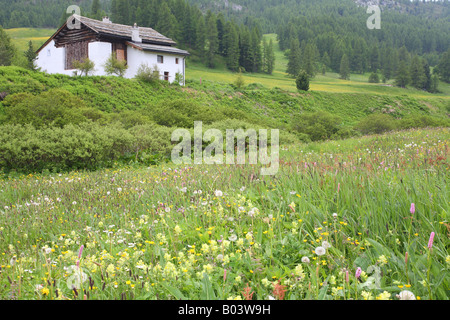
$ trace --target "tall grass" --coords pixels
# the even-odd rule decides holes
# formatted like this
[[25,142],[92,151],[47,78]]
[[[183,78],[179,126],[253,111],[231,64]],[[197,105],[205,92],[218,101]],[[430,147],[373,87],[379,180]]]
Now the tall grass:
[[[251,290],[255,299],[398,299],[397,295],[406,290],[412,292],[416,299],[448,299],[449,242],[448,163],[448,129],[406,131],[387,135],[304,145],[282,147],[279,174],[266,177],[259,175],[260,165],[215,165],[174,166],[170,164],[147,168],[120,167],[88,173],[76,171],[68,174],[12,175],[0,181],[0,299],[244,299]],[[432,250],[427,247],[431,232],[436,232]],[[358,279],[354,276],[358,267],[363,271]],[[411,213],[411,203],[415,203],[415,211]]]

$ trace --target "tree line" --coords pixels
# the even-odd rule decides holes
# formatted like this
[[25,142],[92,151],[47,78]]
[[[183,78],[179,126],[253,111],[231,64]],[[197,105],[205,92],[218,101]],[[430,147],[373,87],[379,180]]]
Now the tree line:
[[217,66],[217,57],[222,57],[228,69],[235,71],[243,70],[249,72],[263,72],[271,74],[273,70],[275,60],[273,43],[263,41],[263,35],[260,27],[257,23],[239,24],[231,19],[226,19],[223,13],[215,13],[208,9],[204,14],[196,5],[190,5],[186,0],[111,0],[111,18],[114,23],[127,24],[129,25],[135,23],[143,27],[150,27],[162,34],[176,41],[178,46],[189,50],[194,56],[199,57],[208,67],[213,68]]

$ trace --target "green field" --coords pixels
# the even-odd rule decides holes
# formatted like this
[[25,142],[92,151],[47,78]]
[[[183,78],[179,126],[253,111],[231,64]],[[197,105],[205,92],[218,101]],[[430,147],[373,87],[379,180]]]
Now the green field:
[[392,134],[340,141],[283,147],[280,154],[280,168],[275,176],[260,176],[260,165],[165,165],[149,167],[120,167],[90,172],[74,171],[66,174],[22,175],[0,180],[0,299],[83,299],[90,300],[107,299],[197,299],[358,300],[396,300],[412,293],[415,299],[448,300],[450,257],[448,253],[449,239],[448,164],[447,160],[450,134],[448,129],[404,131]]
[[[340,80],[338,74],[328,72],[324,75],[318,74],[310,81],[310,91],[353,93],[365,93],[381,95],[405,95],[418,98],[442,97],[450,100],[450,85],[440,81],[439,88],[442,93],[434,94],[412,88],[403,89],[403,88],[394,87],[392,79],[385,84],[376,84],[368,83],[369,73],[363,74],[352,74],[349,80]],[[247,73],[243,74],[246,84],[259,83],[266,87],[271,88],[277,87],[289,91],[296,92],[295,80],[286,73],[287,59],[279,49],[275,34],[267,34],[263,36],[268,40],[273,39],[276,59],[273,75]],[[237,77],[237,74],[229,71],[219,61],[219,67],[216,69],[210,69],[198,63],[189,63],[188,60],[186,71],[186,78],[199,81],[199,79],[217,82],[228,83],[233,83]]]
[[22,52],[27,50],[30,39],[31,40],[36,51],[46,40],[51,37],[56,30],[52,29],[27,28],[16,28],[14,29],[6,29],[7,34],[11,37],[13,43],[18,51]]
[[[232,85],[237,75],[222,68],[212,70],[188,61],[186,86],[115,77],[74,77],[33,72],[19,67],[0,67],[0,93],[5,94],[0,103],[0,300],[275,300],[448,300],[450,284],[448,158],[450,133],[447,123],[450,108],[449,85],[440,86],[443,93],[434,95],[417,90],[405,89],[367,83],[367,75],[351,75],[351,81],[341,81],[335,73],[313,78],[310,92],[298,92],[290,78],[284,72],[286,61],[278,49],[274,75],[245,74],[246,87],[238,89]],[[169,137],[176,128],[186,128],[192,133],[194,121],[204,121],[204,129],[273,128],[280,130],[279,170],[273,175],[261,175],[262,164],[173,164],[168,157],[173,147]],[[324,111],[339,118],[340,134],[328,141],[306,142],[305,133],[293,129],[301,114],[319,114]],[[357,124],[374,114],[386,116],[396,124],[391,131],[383,134],[361,136]],[[18,45],[33,38],[38,46],[51,30],[8,30]],[[444,127],[428,128],[430,122]],[[344,139],[346,131],[352,138]]]

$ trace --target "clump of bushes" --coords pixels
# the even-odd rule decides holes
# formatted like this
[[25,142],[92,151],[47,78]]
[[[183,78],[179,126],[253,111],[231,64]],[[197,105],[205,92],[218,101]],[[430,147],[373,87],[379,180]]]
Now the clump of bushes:
[[380,79],[378,73],[374,72],[370,74],[368,81],[370,83],[379,83],[380,81]]
[[386,114],[371,114],[359,122],[354,128],[363,134],[380,134],[385,132],[395,130],[396,126],[395,120],[390,116]]
[[170,152],[171,144],[170,138],[172,130],[153,124],[135,126],[127,130],[119,123],[104,126],[94,122],[89,121],[78,124],[69,124],[63,127],[45,127],[37,128],[30,124],[22,125],[8,124],[0,126],[0,167],[7,171],[13,170],[27,172],[39,172],[44,170],[57,171],[63,171],[77,169],[94,169],[111,166],[115,162],[134,154],[136,161],[142,160],[142,154],[168,156]]
[[3,122],[18,124],[31,124],[37,128],[45,126],[53,126],[61,128],[68,124],[78,124],[90,120],[97,120],[103,116],[99,110],[87,107],[84,101],[65,90],[59,89],[51,89],[51,90],[35,95],[26,92],[9,95],[3,100],[4,117]]
[[292,129],[299,134],[303,135],[302,140],[305,139],[304,135],[306,135],[313,141],[325,140],[330,139],[337,136],[342,127],[342,122],[341,118],[337,116],[324,111],[318,111],[316,112],[309,112],[299,115],[295,117],[292,123]]

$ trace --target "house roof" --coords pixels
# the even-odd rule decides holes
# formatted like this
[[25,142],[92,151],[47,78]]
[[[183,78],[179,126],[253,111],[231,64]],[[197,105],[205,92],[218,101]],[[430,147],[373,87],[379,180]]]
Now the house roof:
[[[113,23],[108,21],[101,21],[88,18],[74,14],[71,16],[99,35],[115,38],[120,38],[126,41],[132,41],[132,32],[134,28],[131,26]],[[139,27],[139,35],[141,38],[143,43],[151,43],[160,45],[171,46],[175,45],[176,42],[151,28],[145,27]],[[67,26],[67,21],[35,52],[38,53]]]
[[126,44],[140,50],[156,52],[160,52],[179,55],[183,55],[185,56],[189,55],[189,51],[179,49],[174,47],[158,45],[141,43],[133,42],[126,42]]
[[[74,18],[78,20],[89,28],[96,32],[100,34],[115,36],[132,39],[132,33],[133,27],[131,26],[96,20],[77,15],[73,15]],[[172,45],[177,44],[173,40],[159,33],[151,28],[143,27],[139,27],[139,34],[143,42],[145,41],[163,43],[168,45]]]

